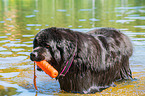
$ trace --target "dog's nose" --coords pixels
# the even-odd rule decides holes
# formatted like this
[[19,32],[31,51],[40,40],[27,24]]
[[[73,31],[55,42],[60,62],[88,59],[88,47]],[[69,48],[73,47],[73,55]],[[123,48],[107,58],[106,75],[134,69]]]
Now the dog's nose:
[[31,52],[30,55],[30,59],[33,61],[35,61],[37,57],[37,52]]
[[41,54],[37,52],[31,52],[30,55],[30,59],[33,61],[41,61],[45,59],[45,58],[46,57]]

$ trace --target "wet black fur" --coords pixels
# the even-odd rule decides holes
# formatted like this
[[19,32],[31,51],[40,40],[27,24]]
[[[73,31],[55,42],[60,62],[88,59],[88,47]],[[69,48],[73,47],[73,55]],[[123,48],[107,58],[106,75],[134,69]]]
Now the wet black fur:
[[132,74],[129,65],[129,58],[132,54],[133,48],[132,50],[132,45],[128,37],[123,34],[119,31],[115,29],[111,28],[105,28],[93,30],[87,33],[87,34],[75,31],[70,30],[70,29],[59,28],[51,27],[53,28],[48,28],[43,30],[38,33],[34,39],[33,44],[33,51],[30,55],[30,57],[32,61],[36,61],[47,60],[53,67],[57,69],[59,73],[63,68],[65,66],[65,62],[69,59],[73,52],[76,46],[76,40],[77,42],[77,49],[75,57],[71,67],[67,74],[63,77],[59,77],[58,80],[60,84],[60,88],[68,92],[92,93],[99,91],[100,91],[111,86],[114,81],[125,79],[130,79],[132,78]]

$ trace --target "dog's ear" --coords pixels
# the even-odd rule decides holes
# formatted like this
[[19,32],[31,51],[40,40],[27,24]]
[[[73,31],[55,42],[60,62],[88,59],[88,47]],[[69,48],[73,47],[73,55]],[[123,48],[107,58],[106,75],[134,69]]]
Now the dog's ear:
[[59,64],[61,62],[62,58],[61,54],[62,54],[61,50],[62,51],[60,47],[59,48],[58,44],[55,43],[50,46],[49,47],[50,50],[49,50],[52,56],[55,61],[56,64]]
[[54,57],[58,63],[59,61],[60,63],[61,57],[61,53],[59,49],[57,48],[55,49],[54,50]]

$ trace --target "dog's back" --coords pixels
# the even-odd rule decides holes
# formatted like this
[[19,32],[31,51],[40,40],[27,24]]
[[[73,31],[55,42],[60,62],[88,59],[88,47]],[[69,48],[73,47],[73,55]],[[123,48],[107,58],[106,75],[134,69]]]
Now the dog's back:
[[[117,51],[119,47],[120,48],[122,49],[122,46],[124,50],[121,51],[125,54],[123,55],[126,55],[131,56],[133,52],[133,49],[132,44],[129,38],[121,32],[119,30],[112,28],[103,28],[101,29],[96,29],[88,32],[88,34],[89,34],[95,37],[95,38],[99,38],[99,40],[100,40],[104,43],[105,43],[105,47],[108,47],[106,44],[115,44],[118,48],[117,47]],[[119,42],[122,41],[124,42]]]

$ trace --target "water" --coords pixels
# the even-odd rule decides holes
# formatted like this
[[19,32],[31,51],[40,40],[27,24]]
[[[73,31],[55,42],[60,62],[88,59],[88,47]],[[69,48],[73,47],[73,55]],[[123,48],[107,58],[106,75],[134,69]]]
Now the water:
[[111,87],[101,92],[96,93],[95,95],[109,95],[107,96],[114,95],[126,95],[133,96],[131,95],[138,96],[145,95],[145,50],[145,4],[144,0],[1,0],[0,3],[0,64],[0,96],[26,96],[24,95],[33,96],[58,95],[75,95],[72,93],[65,93],[60,90],[59,83],[55,80],[46,75],[45,73],[37,71],[37,85],[39,89],[38,94],[35,90],[33,84],[33,62],[30,61],[29,55],[32,50],[32,42],[35,35],[38,32],[42,29],[54,26],[59,27],[71,28],[71,29],[83,32],[87,32],[91,30],[96,28],[109,27],[113,27],[120,30],[124,33],[129,36],[132,41],[134,48],[134,53],[130,60],[130,65],[133,75],[133,77],[138,80],[130,81],[116,82],[117,87]]

